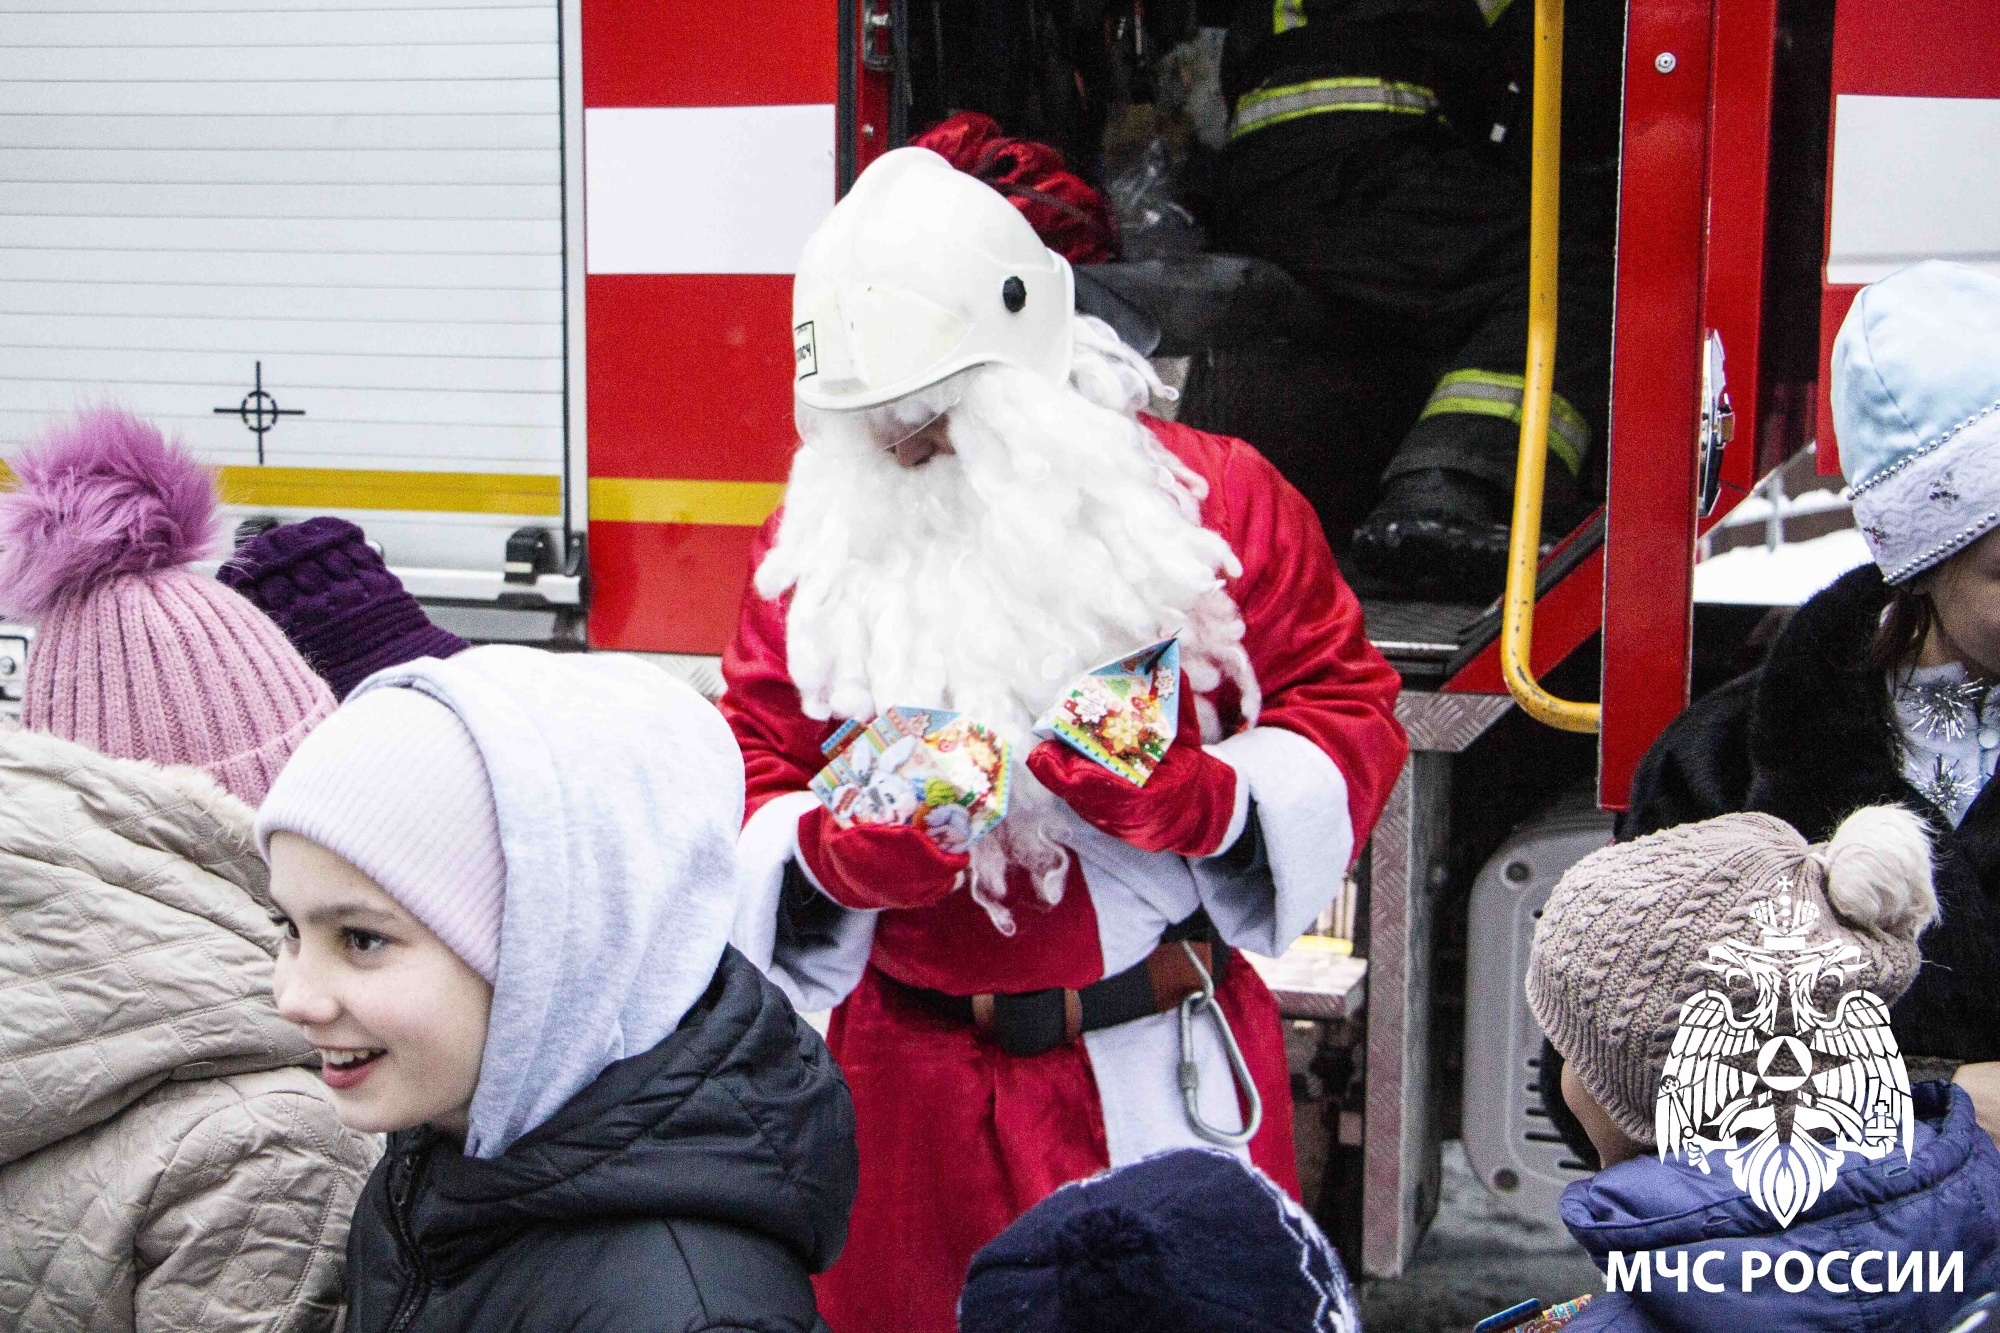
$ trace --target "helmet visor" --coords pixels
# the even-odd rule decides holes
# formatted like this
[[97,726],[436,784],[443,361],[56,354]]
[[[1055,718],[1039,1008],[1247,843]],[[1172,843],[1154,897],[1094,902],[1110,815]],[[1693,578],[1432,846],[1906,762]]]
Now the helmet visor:
[[886,403],[870,407],[841,410],[816,407],[795,400],[795,421],[802,443],[823,453],[850,457],[891,450],[946,416],[962,399],[968,371],[962,371],[938,383]]

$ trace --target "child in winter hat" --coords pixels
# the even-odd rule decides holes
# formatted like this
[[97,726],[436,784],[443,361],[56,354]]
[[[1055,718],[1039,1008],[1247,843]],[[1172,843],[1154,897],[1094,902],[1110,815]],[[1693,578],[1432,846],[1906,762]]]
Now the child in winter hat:
[[1357,1333],[1361,1326],[1349,1282],[1338,1256],[1311,1218],[1272,1181],[1228,1151],[1194,1148],[1166,1151],[1062,1187],[1020,1217],[974,1256],[958,1308],[960,1333]]
[[[2000,764],[2000,748],[1979,740],[1997,718],[1992,686],[2000,677],[2000,596],[1993,595],[2000,559],[2000,399],[2000,278],[1961,265],[1932,261],[1909,266],[1861,290],[1842,325],[1833,349],[1831,395],[1839,447],[1857,522],[1891,595],[1875,644],[1876,665],[1888,667],[1903,775],[1956,827]],[[1940,702],[1960,720],[1940,728]]]
[[17,485],[0,496],[0,612],[34,623],[37,632],[25,676],[24,722],[115,757],[199,767],[245,803],[256,806],[301,740],[334,708],[334,697],[270,621],[236,594],[189,566],[214,554],[219,541],[214,475],[148,423],[122,411],[92,410],[58,426],[11,462]]
[[1537,926],[1526,983],[1529,1006],[1575,1078],[1633,1149],[1653,1145],[1656,1091],[1686,1001],[1700,990],[1727,989],[1739,1011],[1757,995],[1751,977],[1718,975],[1709,948],[1725,941],[1760,942],[1757,910],[1786,896],[1812,905],[1808,946],[1831,942],[1856,950],[1861,961],[1845,973],[1845,989],[1866,989],[1891,1004],[1913,981],[1920,961],[1916,939],[1937,915],[1928,860],[1928,837],[1918,817],[1891,806],[1850,815],[1827,848],[1815,853],[1789,825],[1763,814],[1737,814],[1676,828],[1596,852],[1571,868],[1553,890]]
[[1838,444],[1857,523],[1884,578],[1891,585],[1905,584],[2000,527],[2000,277],[1944,261],[1927,261],[1903,269],[1861,290],[1842,325],[1832,352],[1831,397]]
[[[1558,1098],[1590,1140],[1574,1147],[1606,1168],[1564,1191],[1563,1221],[1603,1268],[1612,1253],[1691,1251],[1662,1261],[1671,1268],[1713,1250],[1708,1289],[1655,1278],[1647,1291],[1598,1296],[1566,1325],[1567,1333],[1606,1328],[1709,1327],[1753,1317],[1771,1329],[1864,1326],[1853,1293],[1882,1275],[1842,1273],[1801,1295],[1769,1280],[1739,1292],[1744,1273],[1790,1249],[1809,1253],[1928,1250],[1963,1252],[1967,1278],[2000,1270],[2000,1152],[1978,1125],[1966,1091],[1940,1082],[1910,1086],[1888,1025],[1888,1008],[1912,982],[1921,963],[1916,938],[1937,919],[1927,825],[1909,810],[1881,805],[1850,814],[1826,845],[1811,846],[1790,826],[1768,814],[1734,814],[1675,828],[1596,852],[1569,869],[1549,897],[1536,930],[1526,982],[1528,1004],[1560,1058],[1560,1071],[1542,1067],[1543,1095]],[[1916,1293],[1870,1300],[1874,1328],[1934,1327],[1962,1297]],[[1828,1127],[1855,1100],[1853,1125],[1893,1118],[1888,1146],[1844,1148]],[[1712,1294],[1722,1273],[1731,1295]]]
[[[722,716],[689,687],[633,661],[491,645],[375,673],[302,745],[262,806],[255,832],[289,936],[274,981],[279,1008],[323,1055],[323,1076],[348,1127],[391,1134],[390,1154],[366,1190],[353,1227],[349,1332],[575,1327],[627,1315],[630,1327],[816,1327],[809,1273],[828,1267],[843,1243],[856,1175],[852,1104],[829,1054],[776,988],[727,943],[736,896],[735,845],[745,797],[741,756]],[[429,1285],[432,1259],[453,1255],[449,1287]]]
[[217,578],[268,614],[342,700],[373,672],[423,657],[446,658],[468,647],[467,641],[434,624],[353,522],[323,515],[300,523],[279,525],[245,542],[220,568]]

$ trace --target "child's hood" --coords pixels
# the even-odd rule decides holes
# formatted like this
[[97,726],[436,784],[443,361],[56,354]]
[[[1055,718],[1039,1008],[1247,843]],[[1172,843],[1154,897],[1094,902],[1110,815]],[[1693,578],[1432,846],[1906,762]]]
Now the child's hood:
[[475,741],[490,779],[507,874],[493,1007],[466,1148],[468,1155],[490,1158],[542,1122],[612,1063],[648,1050],[669,1035],[715,976],[732,918],[736,842],[745,798],[741,753],[720,714],[694,691],[665,673],[631,659],[553,653],[492,645],[442,660],[424,659],[379,673],[358,689],[415,688],[452,709]]
[[[1602,1270],[1613,1251],[1626,1257],[1662,1252],[1670,1271],[1712,1249],[1723,1254],[1704,1271],[1725,1293],[1701,1292],[1691,1278],[1684,1293],[1677,1277],[1662,1278],[1655,1258],[1650,1290],[1598,1300],[1574,1328],[1596,1328],[1616,1310],[1637,1306],[1647,1327],[1694,1330],[1756,1322],[1766,1333],[1795,1328],[1897,1329],[1934,1326],[1967,1298],[1962,1292],[1931,1295],[1842,1293],[1811,1283],[1801,1292],[1785,1293],[1768,1274],[1743,1293],[1744,1252],[1757,1249],[1773,1260],[1794,1249],[1814,1258],[1840,1250],[1852,1257],[1866,1251],[1937,1254],[1941,1263],[1961,1252],[1965,1291],[2000,1273],[2000,1153],[1978,1124],[1968,1095],[1947,1083],[1923,1083],[1913,1089],[1918,1124],[1910,1160],[1895,1152],[1874,1163],[1851,1153],[1832,1187],[1792,1226],[1782,1230],[1748,1198],[1719,1161],[1708,1175],[1679,1161],[1663,1162],[1651,1153],[1568,1186],[1561,1203],[1563,1221]],[[1831,1281],[1848,1283],[1846,1264],[1836,1260]],[[1869,1271],[1866,1279],[1881,1282],[1881,1271]]]

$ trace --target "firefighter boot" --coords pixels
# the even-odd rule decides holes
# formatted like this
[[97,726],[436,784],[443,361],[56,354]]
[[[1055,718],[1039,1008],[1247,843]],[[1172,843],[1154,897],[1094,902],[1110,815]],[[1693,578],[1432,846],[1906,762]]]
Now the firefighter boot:
[[1388,479],[1376,507],[1354,533],[1349,557],[1357,570],[1406,597],[1470,603],[1485,602],[1498,596],[1504,584],[1509,537],[1509,491],[1482,477],[1456,469],[1428,468],[1399,474]]

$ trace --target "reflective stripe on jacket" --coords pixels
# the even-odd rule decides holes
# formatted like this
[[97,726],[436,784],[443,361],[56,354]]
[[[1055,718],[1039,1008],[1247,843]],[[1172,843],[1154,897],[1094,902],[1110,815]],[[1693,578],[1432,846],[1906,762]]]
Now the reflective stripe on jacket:
[[[1523,413],[1525,382],[1523,375],[1477,369],[1460,369],[1441,376],[1419,419],[1451,413],[1491,416],[1519,424]],[[1591,443],[1591,428],[1578,411],[1560,395],[1551,393],[1547,448],[1574,475],[1578,474]]]
[[1292,84],[1254,90],[1238,98],[1231,133],[1233,139],[1271,125],[1328,112],[1368,112],[1427,115],[1437,110],[1437,98],[1431,90],[1413,83],[1360,76],[1345,76],[1314,79]]

